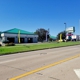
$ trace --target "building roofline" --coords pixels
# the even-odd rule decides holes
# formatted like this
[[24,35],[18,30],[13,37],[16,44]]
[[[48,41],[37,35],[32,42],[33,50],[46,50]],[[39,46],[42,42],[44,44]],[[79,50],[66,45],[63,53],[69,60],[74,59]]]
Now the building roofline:
[[9,33],[18,34],[18,31],[21,31],[20,35],[21,34],[25,34],[32,35],[36,35],[32,32],[30,32],[23,30],[15,28],[1,32],[4,33]]

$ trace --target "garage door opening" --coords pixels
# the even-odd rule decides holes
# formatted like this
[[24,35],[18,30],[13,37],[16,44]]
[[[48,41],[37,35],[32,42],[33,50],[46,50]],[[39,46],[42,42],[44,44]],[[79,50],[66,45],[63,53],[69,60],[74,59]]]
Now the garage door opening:
[[11,43],[14,43],[15,42],[15,38],[9,38],[8,36],[7,40]]
[[20,38],[20,43],[24,43],[24,38]]
[[28,43],[33,43],[33,38],[28,38]]

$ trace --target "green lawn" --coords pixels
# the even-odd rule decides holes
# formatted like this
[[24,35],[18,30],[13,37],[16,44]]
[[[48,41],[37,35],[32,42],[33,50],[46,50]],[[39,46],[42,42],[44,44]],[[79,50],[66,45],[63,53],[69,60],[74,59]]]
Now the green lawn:
[[61,47],[66,46],[79,45],[80,45],[80,42],[62,42],[60,43],[53,42],[49,43],[36,44],[24,45],[26,44],[21,45],[23,44],[19,45],[21,44],[14,46],[10,46],[0,47],[0,55],[7,54],[9,54],[21,52],[25,52],[30,51],[43,49],[52,48]]

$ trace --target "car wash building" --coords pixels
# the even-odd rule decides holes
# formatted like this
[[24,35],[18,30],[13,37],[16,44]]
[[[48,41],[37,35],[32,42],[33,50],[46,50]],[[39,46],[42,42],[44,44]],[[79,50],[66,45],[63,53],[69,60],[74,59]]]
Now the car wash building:
[[34,33],[23,30],[15,28],[13,29],[12,29],[2,32],[1,35],[2,41],[7,41],[8,39],[9,42],[18,43],[37,43],[38,41],[38,35],[34,34]]

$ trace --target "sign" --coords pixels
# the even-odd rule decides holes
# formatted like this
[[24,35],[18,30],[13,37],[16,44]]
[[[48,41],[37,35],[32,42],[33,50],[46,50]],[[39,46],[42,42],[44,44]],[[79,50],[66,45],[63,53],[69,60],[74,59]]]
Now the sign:
[[75,27],[70,27],[66,29],[66,32],[69,32],[67,33],[71,32],[71,33],[75,32]]

